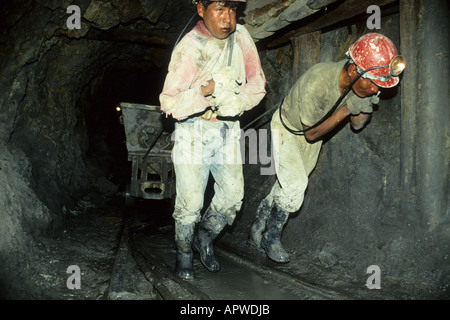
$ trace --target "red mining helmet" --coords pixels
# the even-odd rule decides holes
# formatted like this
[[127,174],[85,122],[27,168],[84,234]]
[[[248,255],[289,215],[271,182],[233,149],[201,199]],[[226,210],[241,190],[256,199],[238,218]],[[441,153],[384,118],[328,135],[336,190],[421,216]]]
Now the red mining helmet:
[[353,61],[357,66],[358,73],[362,74],[362,77],[370,79],[377,85],[384,88],[390,88],[396,86],[399,82],[399,76],[406,67],[406,61],[402,56],[397,54],[397,49],[390,39],[378,33],[368,33],[357,40],[349,49],[348,54]]

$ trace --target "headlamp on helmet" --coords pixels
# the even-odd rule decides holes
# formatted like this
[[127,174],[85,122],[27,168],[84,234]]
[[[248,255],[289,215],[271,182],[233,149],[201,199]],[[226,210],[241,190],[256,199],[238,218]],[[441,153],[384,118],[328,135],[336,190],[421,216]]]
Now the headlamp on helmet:
[[[372,67],[365,70],[356,64],[358,74],[362,74],[360,76],[366,79],[377,80],[384,82],[388,82],[392,80],[392,77],[396,77],[400,76],[406,67],[406,61],[404,57],[398,54],[391,62],[389,65],[379,66]],[[386,69],[389,68],[389,74],[383,75],[373,75],[367,72],[377,69]]]
[[403,56],[399,55],[397,55],[392,61],[389,67],[390,68],[390,72],[392,76],[398,76],[405,70],[406,66],[406,60]]

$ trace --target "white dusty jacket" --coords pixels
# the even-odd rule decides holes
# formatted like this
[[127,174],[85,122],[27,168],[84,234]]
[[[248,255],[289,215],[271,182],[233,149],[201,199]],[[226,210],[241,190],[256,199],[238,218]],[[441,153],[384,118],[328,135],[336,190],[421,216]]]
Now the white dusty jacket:
[[[201,91],[201,86],[205,86],[209,80],[220,77],[222,71],[231,68],[237,84],[235,88],[227,88],[233,91],[237,90],[240,103],[239,109],[243,112],[249,110],[258,105],[266,93],[265,89],[266,81],[255,44],[249,33],[243,26],[238,24],[233,35],[223,40],[215,38],[207,29],[201,19],[197,24],[179,43],[173,51],[162,93],[160,95],[161,110],[168,115],[178,120],[182,120],[192,115],[202,112],[209,106],[218,105],[215,101],[221,90],[226,90],[227,83],[222,85],[216,82],[216,88],[213,96],[204,97]],[[232,47],[231,62],[228,58]],[[230,44],[230,39],[234,39],[233,45]],[[210,121],[218,121],[213,117]]]

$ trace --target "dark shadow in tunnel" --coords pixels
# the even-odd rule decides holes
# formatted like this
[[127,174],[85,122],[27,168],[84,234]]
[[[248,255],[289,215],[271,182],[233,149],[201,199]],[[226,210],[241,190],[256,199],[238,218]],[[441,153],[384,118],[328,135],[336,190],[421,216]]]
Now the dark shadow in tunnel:
[[147,62],[117,61],[91,82],[90,94],[85,102],[87,106],[85,115],[89,139],[89,147],[85,155],[95,166],[99,172],[112,182],[119,186],[119,190],[123,190],[131,178],[131,163],[128,159],[124,126],[121,122],[121,112],[115,109],[122,102],[130,102],[151,105],[159,105],[159,94],[161,90],[161,70]]

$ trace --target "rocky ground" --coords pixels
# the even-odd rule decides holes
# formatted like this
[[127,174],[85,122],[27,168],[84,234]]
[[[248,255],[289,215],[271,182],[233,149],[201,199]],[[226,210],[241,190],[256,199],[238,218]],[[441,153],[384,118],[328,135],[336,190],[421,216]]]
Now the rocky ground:
[[[36,284],[36,292],[30,292],[33,299],[77,299],[96,300],[108,298],[110,283],[119,242],[124,214],[123,197],[117,197],[107,198],[101,195],[92,195],[79,201],[75,210],[68,211],[65,216],[62,230],[55,236],[51,238],[42,238],[37,242],[41,252],[40,271],[33,280]],[[70,289],[71,285],[75,285],[75,281],[70,277],[76,274],[67,272],[70,266],[78,266],[81,274],[80,288]]]
[[[141,242],[162,241],[152,247],[158,249],[165,245],[167,265],[171,267],[175,251],[169,243],[173,229],[167,203],[155,201],[139,200],[132,209],[125,207],[124,197],[118,194],[109,197],[93,193],[79,201],[76,209],[66,213],[62,230],[54,237],[41,238],[37,243],[41,253],[39,264],[39,271],[31,281],[35,284],[33,291],[28,293],[31,299],[64,300],[160,300],[161,296],[152,284],[152,279],[145,275],[122,241],[124,220],[128,218],[128,224]],[[289,249],[292,261],[288,264],[276,264],[245,244],[246,235],[233,229],[227,231],[217,244],[219,252],[232,252],[233,258],[245,263],[254,263],[267,273],[284,274],[280,282],[292,281],[306,284],[324,291],[324,296],[297,292],[298,286],[292,290],[285,286],[292,294],[300,299],[322,299],[328,297],[333,299],[415,299],[414,293],[407,292],[395,278],[383,277],[382,290],[369,290],[365,285],[369,274],[352,275],[348,270],[351,266],[338,262],[334,256],[324,253],[313,259],[310,254]],[[238,280],[243,273],[235,269],[222,274],[234,281],[245,283],[244,279]],[[214,279],[208,279],[209,274],[200,276],[199,284],[205,287],[205,282],[212,281],[220,285],[221,281],[216,279],[221,274],[216,274]],[[73,271],[67,270],[71,266],[78,266],[80,273],[80,283],[77,289]],[[203,266],[199,262],[194,264],[200,275]],[[253,290],[250,285],[247,289],[251,298]],[[246,299],[245,288],[239,299]],[[274,277],[270,274],[271,278],[265,280],[268,284]],[[293,276],[292,280],[287,279],[284,275]],[[258,287],[264,285],[262,280]],[[288,293],[280,295],[287,297]],[[168,238],[161,241],[161,237]],[[231,274],[236,271],[236,275]]]

